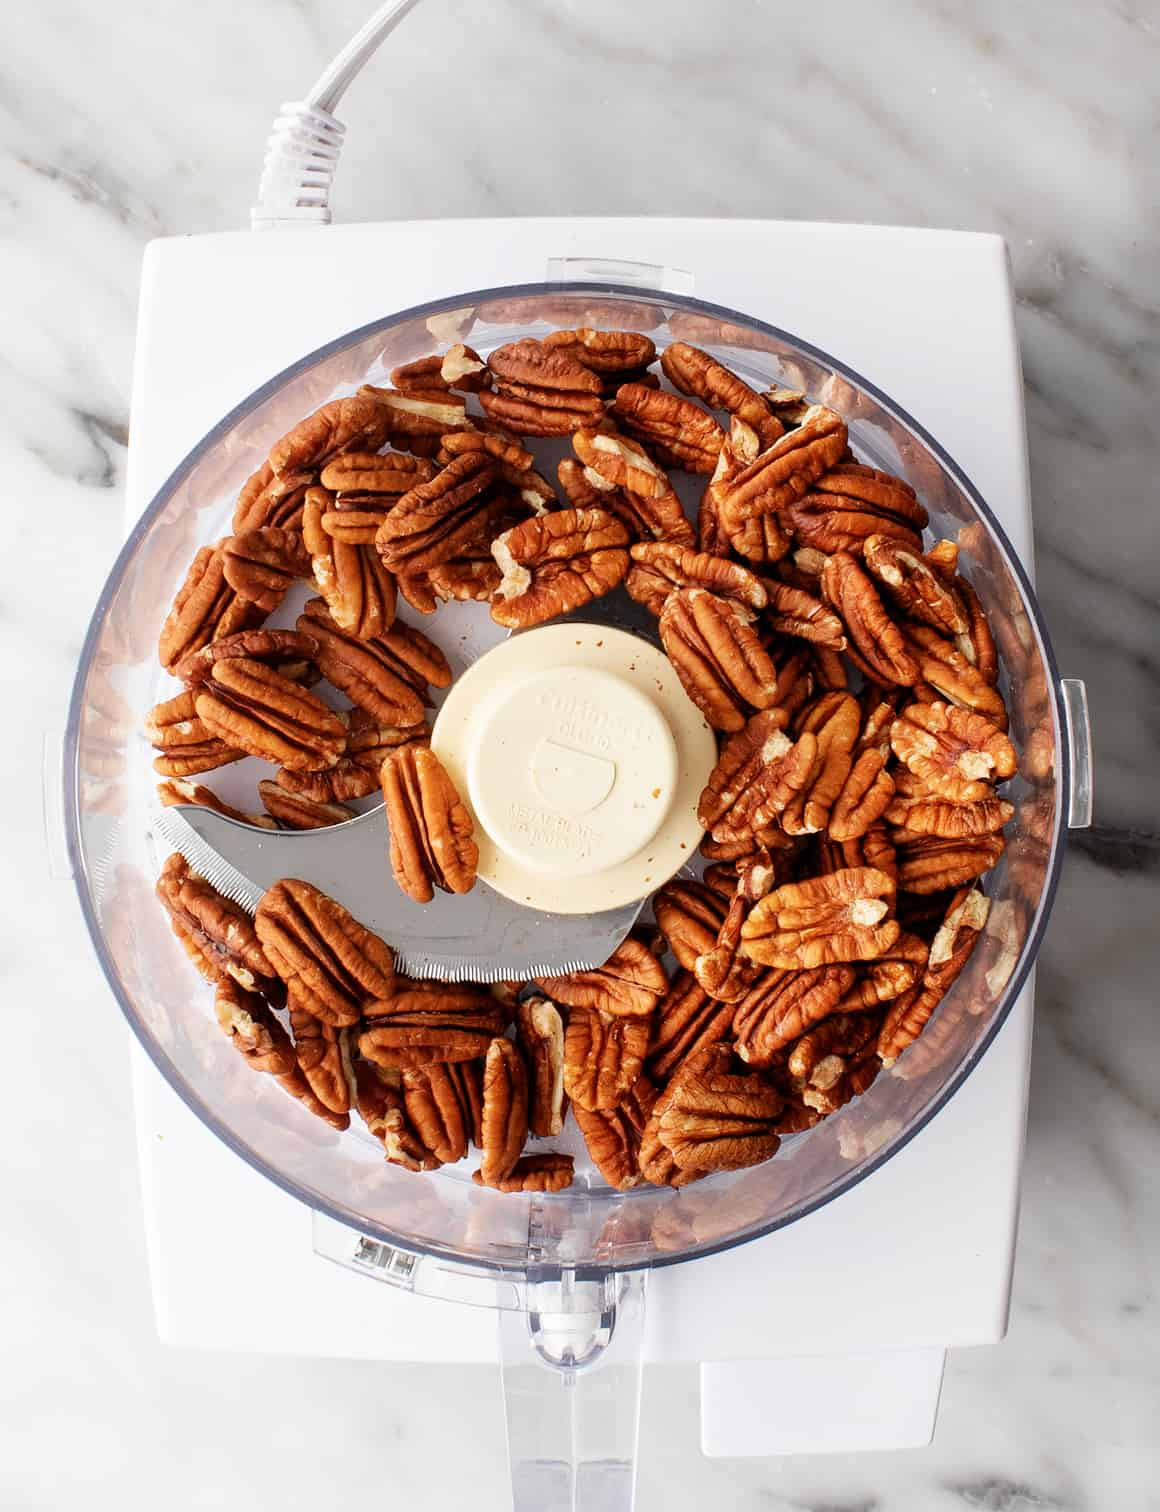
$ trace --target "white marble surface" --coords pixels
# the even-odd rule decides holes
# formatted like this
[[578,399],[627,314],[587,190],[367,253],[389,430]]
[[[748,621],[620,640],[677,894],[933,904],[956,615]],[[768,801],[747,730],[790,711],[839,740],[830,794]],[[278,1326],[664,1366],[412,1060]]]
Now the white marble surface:
[[[1088,679],[1096,734],[1097,824],[1071,855],[1041,966],[1023,1217],[1010,1339],[951,1359],[936,1442],[928,1451],[812,1460],[709,1462],[697,1454],[695,1373],[655,1370],[645,1383],[642,1512],[716,1505],[773,1512],[1116,1512],[1159,1507],[1154,1460],[1158,1432],[1156,999],[1158,634],[1156,210],[1146,165],[1154,144],[1160,13],[1155,4],[837,4],[796,10],[757,0],[712,7],[604,0],[426,0],[348,99],[350,141],[335,199],[338,216],[675,212],[871,220],[1000,230],[1012,247],[1027,384],[1040,589],[1064,672]],[[0,1507],[48,1512],[96,1490],[123,1509],[312,1508],[368,1495],[421,1512],[456,1504],[466,1470],[480,1512],[507,1505],[500,1410],[487,1372],[166,1352],[151,1334],[124,1051],[67,885],[48,877],[39,807],[40,732],[58,728],[88,612],[117,546],[138,260],[150,236],[244,225],[273,105],[301,91],[364,15],[360,0],[263,0],[95,8],[62,0],[23,10],[0,55],[0,441],[9,534],[0,584],[0,667],[8,725],[8,807],[0,942],[7,1066],[0,1182],[8,1222],[0,1255]]]

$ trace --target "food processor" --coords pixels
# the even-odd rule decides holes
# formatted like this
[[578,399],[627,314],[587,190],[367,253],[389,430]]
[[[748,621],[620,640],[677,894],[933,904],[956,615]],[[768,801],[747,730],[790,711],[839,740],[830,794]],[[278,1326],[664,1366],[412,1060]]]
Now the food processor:
[[[1033,963],[1053,897],[1068,827],[1090,821],[1090,760],[1083,686],[1059,678],[1030,581],[1031,542],[1020,382],[1004,247],[996,237],[848,226],[634,218],[294,227],[154,242],[146,252],[133,398],[126,543],[100,598],[80,660],[64,751],[64,826],[78,893],[102,969],[136,1036],[133,1073],[152,1284],[162,1337],[205,1347],[501,1363],[516,1507],[631,1507],[642,1361],[701,1361],[703,1448],[718,1455],[886,1447],[926,1441],[932,1429],[945,1348],[999,1338],[1005,1326],[1025,1113]],[[481,352],[564,324],[632,330],[701,346],[755,387],[792,386],[845,415],[857,456],[911,482],[930,512],[933,533],[955,540],[998,639],[1013,742],[1027,758],[1008,795],[1017,806],[1005,859],[984,883],[993,908],[979,948],[917,1043],[855,1103],[784,1145],[772,1162],[679,1189],[610,1190],[591,1172],[560,1195],[505,1196],[474,1185],[458,1167],[419,1177],[384,1164],[377,1144],[328,1129],[243,1064],[213,1021],[211,1003],[150,894],[159,864],[148,753],[137,726],[160,689],[155,636],[194,549],[226,532],[236,491],[275,439],[316,406],[452,341]],[[243,1299],[238,1276],[262,1277],[262,1318]],[[446,645],[455,606],[435,626]],[[293,1331],[273,1326],[292,1307]]]

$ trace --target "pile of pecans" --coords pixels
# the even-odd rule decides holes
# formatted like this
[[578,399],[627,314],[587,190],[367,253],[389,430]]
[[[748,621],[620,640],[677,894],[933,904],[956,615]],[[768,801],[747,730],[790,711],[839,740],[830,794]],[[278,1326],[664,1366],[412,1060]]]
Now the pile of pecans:
[[[240,493],[231,536],[198,552],[160,635],[160,660],[185,686],[147,718],[164,802],[203,803],[264,826],[321,827],[352,817],[348,803],[383,790],[395,880],[416,901],[474,886],[477,858],[470,814],[426,740],[430,693],[452,680],[446,658],[423,633],[396,620],[398,595],[422,615],[451,600],[482,600],[500,625],[526,629],[622,587],[656,617],[659,638],[688,695],[720,737],[719,758],[699,801],[704,877],[671,881],[653,897],[656,931],[634,931],[601,968],[499,987],[402,980],[388,946],[308,882],[285,880],[268,890],[253,920],[172,855],[156,889],[191,960],[215,986],[217,1018],[243,1057],[337,1129],[357,1111],[393,1163],[427,1171],[480,1149],[476,1182],[503,1191],[559,1191],[573,1180],[570,1155],[525,1152],[526,1139],[559,1136],[570,1105],[594,1163],[610,1186],[672,1185],[755,1164],[859,1094],[916,1039],[973,951],[989,912],[976,880],[999,862],[1012,809],[997,786],[1017,773],[993,638],[952,542],[923,543],[928,514],[908,483],[857,461],[842,416],[784,388],[759,393],[699,348],[675,341],[658,357],[652,340],[635,332],[576,329],[502,345],[485,360],[464,344],[393,370],[390,384],[325,404],[280,440]],[[252,754],[277,769],[258,786],[262,817],[233,811],[196,777]],[[570,437],[573,454],[557,466],[558,491],[536,469],[528,437]],[[264,627],[296,580],[316,588],[293,630]],[[707,478],[696,523],[688,518],[668,474],[679,469]],[[322,678],[350,702],[340,713],[314,691]]]

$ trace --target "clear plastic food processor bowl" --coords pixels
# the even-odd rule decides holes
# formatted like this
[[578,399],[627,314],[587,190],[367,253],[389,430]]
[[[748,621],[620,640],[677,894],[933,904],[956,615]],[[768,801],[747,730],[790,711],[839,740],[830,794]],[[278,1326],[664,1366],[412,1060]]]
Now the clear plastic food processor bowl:
[[[763,1236],[838,1198],[917,1135],[969,1074],[999,1030],[1035,957],[1054,894],[1068,822],[1083,822],[1088,780],[1082,686],[1060,682],[1033,589],[994,517],[971,483],[915,421],[841,362],[766,324],[698,301],[613,284],[524,285],[467,293],[385,318],[336,340],[270,381],[224,419],[178,467],[128,539],[93,614],[73,694],[65,751],[65,822],[80,901],[103,969],[129,1023],[156,1067],[199,1118],[244,1160],[315,1211],[318,1248],[376,1277],[413,1291],[501,1308],[516,1505],[629,1507],[641,1321],[647,1271]],[[592,1172],[560,1195],[505,1196],[473,1185],[460,1168],[420,1177],[384,1164],[380,1146],[355,1132],[337,1134],[244,1064],[213,1021],[212,994],[188,963],[151,891],[160,859],[149,831],[154,779],[140,721],[163,689],[156,660],[157,632],[196,547],[228,533],[234,497],[274,440],[315,407],[445,343],[465,340],[485,355],[501,343],[576,324],[627,329],[703,346],[756,387],[787,385],[844,414],[858,458],[908,479],[930,512],[932,530],[961,544],[961,565],[982,599],[1000,646],[1004,692],[1023,771],[1008,790],[1016,809],[1004,862],[984,880],[993,902],[986,937],[918,1042],[858,1100],[810,1132],[786,1140],[773,1162],[683,1189],[611,1191]],[[457,606],[442,609],[434,634],[450,650]]]

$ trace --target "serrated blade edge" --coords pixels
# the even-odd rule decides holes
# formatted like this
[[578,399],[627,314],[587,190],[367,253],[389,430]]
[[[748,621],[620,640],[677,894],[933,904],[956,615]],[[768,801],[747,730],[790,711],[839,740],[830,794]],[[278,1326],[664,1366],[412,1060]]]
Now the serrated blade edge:
[[174,809],[164,809],[154,815],[154,826],[168,845],[182,854],[196,872],[220,893],[251,913],[255,912],[265,891],[249,879],[202,839]]

